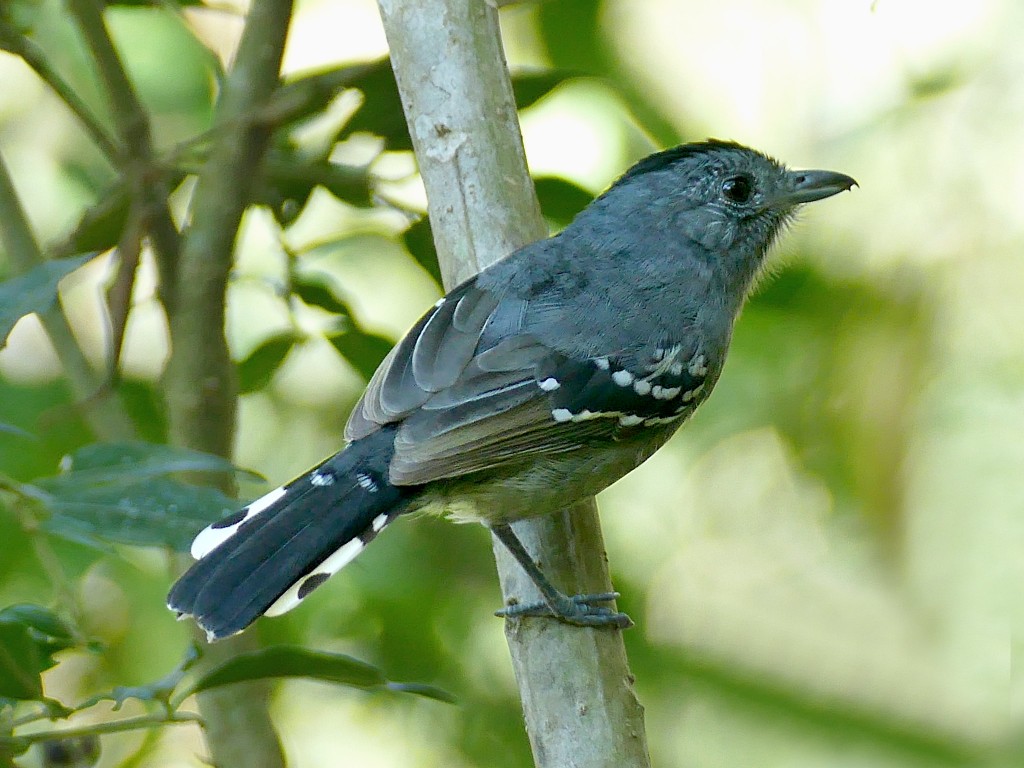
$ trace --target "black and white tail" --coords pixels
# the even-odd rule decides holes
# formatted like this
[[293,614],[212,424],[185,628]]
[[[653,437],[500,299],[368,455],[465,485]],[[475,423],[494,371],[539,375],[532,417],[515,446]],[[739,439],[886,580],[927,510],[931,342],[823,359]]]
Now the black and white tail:
[[192,615],[211,641],[240,632],[262,615],[279,615],[298,605],[305,597],[358,555],[368,543],[404,510],[414,489],[397,487],[388,483],[388,468],[393,452],[394,429],[385,428],[356,442],[302,476],[256,500],[237,513],[205,528],[194,540],[190,552],[197,561],[175,584],[168,595],[168,606],[181,616]]

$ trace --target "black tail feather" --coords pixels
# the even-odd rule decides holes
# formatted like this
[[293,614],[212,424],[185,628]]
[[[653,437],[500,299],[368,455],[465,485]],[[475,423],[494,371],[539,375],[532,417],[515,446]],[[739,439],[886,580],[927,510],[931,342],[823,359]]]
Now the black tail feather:
[[290,609],[360,552],[373,537],[403,511],[414,489],[392,486],[388,481],[388,467],[393,451],[394,429],[383,429],[356,442],[301,477],[253,502],[242,513],[210,526],[197,537],[192,553],[199,558],[171,589],[167,605],[180,614],[193,616],[211,640],[238,633],[263,614],[275,615]]

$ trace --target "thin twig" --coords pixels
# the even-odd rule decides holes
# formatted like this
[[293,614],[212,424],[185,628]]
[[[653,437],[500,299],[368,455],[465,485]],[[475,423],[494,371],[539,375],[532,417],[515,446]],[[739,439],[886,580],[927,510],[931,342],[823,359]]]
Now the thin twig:
[[[38,314],[67,376],[77,401],[86,404],[84,416],[96,435],[107,440],[128,439],[135,435],[134,427],[117,401],[107,397],[95,397],[100,380],[98,374],[90,365],[75,337],[64,313],[59,305]],[[2,155],[0,155],[0,240],[15,272],[20,274],[44,263],[43,254],[31,230]]]
[[11,52],[17,55],[36,73],[39,78],[51,88],[77,118],[86,131],[111,164],[117,165],[122,153],[115,142],[93,112],[68,83],[50,64],[44,54],[32,40],[20,34],[7,23],[0,19],[0,37]]
[[[188,712],[179,712],[170,714],[143,715],[124,719],[71,728],[35,732],[14,737],[17,742],[29,744],[88,736],[94,736],[176,724],[203,723],[203,718],[199,714]],[[4,744],[5,739],[0,739],[0,746]]]
[[117,52],[104,22],[101,5],[95,0],[65,0],[75,19],[90,51],[109,100],[113,119],[118,131],[122,150],[118,165],[127,178],[134,198],[142,203],[143,220],[150,235],[160,280],[159,293],[166,310],[171,311],[170,301],[174,294],[177,275],[176,270],[180,246],[180,239],[167,202],[168,193],[167,184],[159,164],[154,157],[149,118],[138,97]]
[[[163,378],[173,443],[225,456],[230,455],[235,427],[235,373],[224,334],[226,291],[237,233],[243,214],[252,201],[253,185],[270,142],[271,127],[253,118],[278,88],[280,67],[292,9],[291,0],[263,0],[251,6],[233,67],[225,79],[218,104],[208,154],[199,173],[192,201],[192,221],[184,236],[169,313],[172,354]],[[199,707],[205,718],[207,740],[214,762],[220,765],[244,765],[248,768],[281,768],[285,760],[266,708],[267,686],[255,682],[198,694]],[[231,638],[204,650],[204,663],[212,665],[255,645],[257,639],[252,634]]]

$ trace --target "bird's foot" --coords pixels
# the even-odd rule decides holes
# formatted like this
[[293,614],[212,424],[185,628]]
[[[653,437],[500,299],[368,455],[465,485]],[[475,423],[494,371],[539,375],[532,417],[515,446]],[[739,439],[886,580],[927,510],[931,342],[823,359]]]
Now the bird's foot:
[[634,625],[629,615],[593,603],[614,601],[620,595],[615,592],[597,594],[568,596],[560,594],[550,602],[544,601],[525,604],[511,604],[495,612],[496,616],[507,618],[538,617],[554,618],[570,625],[586,627],[604,627],[626,629]]

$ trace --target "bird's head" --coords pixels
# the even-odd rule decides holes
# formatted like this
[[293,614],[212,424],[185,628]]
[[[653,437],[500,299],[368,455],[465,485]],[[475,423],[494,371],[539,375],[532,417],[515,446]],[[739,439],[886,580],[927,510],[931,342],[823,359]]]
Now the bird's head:
[[616,211],[619,219],[631,222],[632,237],[640,236],[653,248],[669,240],[700,245],[703,253],[733,278],[748,286],[760,270],[771,243],[802,204],[830,197],[857,184],[853,178],[844,174],[822,170],[791,170],[767,155],[731,142],[713,140],[683,145],[649,156],[632,167],[602,197],[599,208]]

